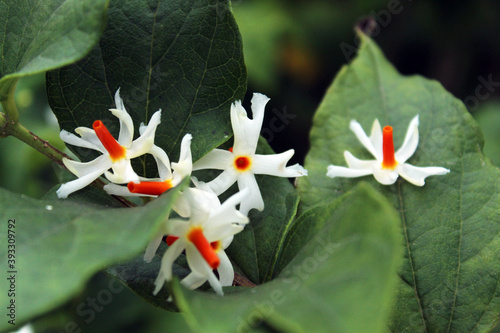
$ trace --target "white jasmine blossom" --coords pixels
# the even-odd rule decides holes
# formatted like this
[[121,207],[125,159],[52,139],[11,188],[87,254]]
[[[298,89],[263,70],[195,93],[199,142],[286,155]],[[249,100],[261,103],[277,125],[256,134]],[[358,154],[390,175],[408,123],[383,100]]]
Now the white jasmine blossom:
[[101,120],[96,120],[93,124],[93,128],[79,127],[74,130],[80,137],[63,130],[60,134],[61,139],[67,143],[76,146],[92,149],[100,152],[103,154],[90,162],[78,162],[64,158],[63,162],[68,169],[79,178],[64,184],[57,191],[58,198],[65,198],[70,194],[86,186],[103,174],[110,182],[118,183],[139,182],[139,178],[132,168],[130,160],[134,158],[150,152],[154,144],[155,131],[161,120],[161,110],[154,113],[147,127],[137,140],[133,140],[134,129],[132,120],[125,108],[118,89],[115,96],[116,109],[110,109],[111,113],[119,119],[120,125],[118,140],[113,137]]
[[255,154],[264,115],[265,106],[270,99],[263,94],[254,94],[252,100],[252,107],[253,119],[249,119],[245,110],[242,106],[240,101],[235,102],[231,108],[231,121],[234,134],[234,145],[230,151],[215,149],[194,163],[193,170],[210,169],[224,170],[218,177],[206,184],[218,195],[224,192],[237,181],[239,190],[249,189],[249,195],[241,202],[240,211],[246,215],[253,208],[264,210],[264,203],[254,174],[262,174],[289,178],[306,176],[308,171],[298,164],[291,166],[285,166],[294,153],[293,149],[279,154],[269,155]]
[[443,175],[449,173],[451,170],[441,167],[418,167],[405,163],[414,153],[418,145],[419,137],[418,128],[419,120],[418,115],[412,119],[408,128],[404,142],[397,152],[394,151],[393,136],[392,134],[393,130],[391,126],[385,126],[382,131],[378,118],[374,121],[370,137],[367,137],[360,124],[352,119],[350,123],[350,128],[354,133],[362,144],[376,159],[367,161],[358,159],[349,152],[345,150],[344,154],[348,167],[335,166],[333,165],[328,166],[327,176],[332,178],[337,177],[349,177],[347,178],[359,177],[373,174],[376,180],[384,185],[389,185],[394,184],[399,175],[409,182],[417,186],[423,186],[425,183],[425,178],[434,175]]
[[139,177],[140,182],[129,182],[127,186],[121,186],[114,184],[109,184],[104,186],[104,190],[109,194],[124,196],[149,196],[156,197],[169,189],[178,185],[185,177],[190,177],[192,170],[192,158],[190,146],[192,137],[191,134],[186,134],[183,138],[181,144],[179,162],[170,164],[168,156],[163,149],[157,146],[153,146],[149,153],[153,155],[158,166],[159,178],[155,179],[150,179]]
[[[230,244],[235,234],[243,230],[243,225],[248,223],[248,218],[236,210],[235,206],[247,195],[246,191],[237,193],[221,204],[216,195],[212,193],[193,188],[187,188],[175,204],[174,210],[189,220],[178,218],[168,219],[165,224],[164,234],[168,235],[167,240],[169,247],[163,256],[160,271],[155,282],[156,287],[153,294],[157,294],[165,282],[172,280],[172,266],[177,257],[185,250],[187,260],[191,273],[181,281],[181,284],[191,289],[197,288],[207,280],[217,294],[223,295],[222,286],[231,286],[234,276],[234,271],[232,265],[224,251]],[[162,237],[151,242],[145,254],[145,258],[148,262],[153,256]],[[214,273],[214,268],[218,270],[219,280]]]

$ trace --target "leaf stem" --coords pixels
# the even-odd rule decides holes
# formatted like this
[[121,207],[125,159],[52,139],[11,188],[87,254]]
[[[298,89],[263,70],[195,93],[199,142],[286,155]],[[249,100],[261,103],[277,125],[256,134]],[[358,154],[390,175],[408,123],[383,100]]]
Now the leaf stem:
[[37,135],[30,131],[18,122],[14,121],[11,117],[1,113],[0,114],[1,135],[5,137],[10,135],[15,137],[20,140],[32,147],[36,150],[48,157],[60,165],[65,167],[62,161],[63,157],[69,158],[66,154],[62,152],[53,146],[47,141],[40,138]]

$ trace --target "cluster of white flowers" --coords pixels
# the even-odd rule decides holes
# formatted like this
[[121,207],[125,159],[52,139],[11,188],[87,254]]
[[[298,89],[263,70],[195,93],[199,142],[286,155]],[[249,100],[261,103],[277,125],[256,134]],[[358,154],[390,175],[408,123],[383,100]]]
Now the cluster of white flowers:
[[[308,175],[301,165],[285,166],[294,153],[292,149],[281,154],[261,155],[255,153],[264,116],[264,111],[269,98],[261,94],[254,94],[252,101],[252,119],[248,118],[245,110],[239,101],[232,104],[230,112],[234,136],[234,144],[230,151],[215,149],[193,164],[190,145],[193,137],[186,133],[181,143],[179,163],[171,163],[165,151],[154,144],[154,135],[161,118],[161,110],[154,113],[148,125],[140,124],[140,137],[133,141],[134,127],[131,117],[126,111],[118,90],[115,95],[116,109],[109,110],[120,120],[120,131],[117,141],[100,120],[94,122],[93,129],[81,127],[74,130],[80,137],[63,130],[60,136],[66,143],[99,151],[103,154],[90,162],[80,162],[64,159],[64,165],[79,178],[62,185],[57,192],[59,198],[65,198],[70,194],[86,186],[103,174],[111,182],[103,188],[110,194],[124,196],[157,196],[177,185],[185,178],[190,176],[193,170],[212,169],[223,170],[219,176],[207,183],[199,182],[193,177],[194,188],[186,188],[171,208],[180,216],[166,220],[158,234],[148,245],[144,258],[148,263],[152,260],[164,236],[169,247],[163,256],[160,271],[156,280],[154,295],[162,288],[165,282],[172,280],[172,265],[184,250],[191,273],[180,282],[185,286],[194,289],[208,281],[217,294],[223,295],[222,287],[231,285],[234,278],[234,271],[231,263],[224,251],[231,243],[235,234],[240,233],[249,221],[247,215],[251,209],[264,210],[264,202],[254,175],[261,174],[292,178]],[[140,177],[132,170],[131,159],[150,153],[155,158],[160,178],[151,179]],[[230,187],[237,181],[239,191],[221,204],[218,197]]]
[[[148,125],[141,124],[139,128],[140,136],[133,141],[134,128],[132,120],[125,108],[118,89],[115,95],[116,109],[109,110],[120,120],[120,131],[117,141],[99,119],[95,121],[92,129],[81,127],[74,129],[80,137],[62,130],[61,137],[68,144],[97,150],[103,154],[92,161],[83,163],[64,159],[64,165],[79,178],[61,186],[57,192],[59,198],[65,198],[70,194],[86,186],[103,174],[111,182],[103,188],[110,194],[122,196],[157,196],[176,186],[193,171],[207,169],[223,170],[216,178],[207,183],[191,178],[195,187],[185,189],[171,208],[180,216],[166,220],[158,234],[148,245],[144,258],[146,262],[151,262],[164,236],[169,247],[163,257],[160,271],[156,280],[154,295],[162,288],[165,282],[172,280],[172,265],[184,250],[191,273],[180,282],[185,286],[194,289],[208,281],[217,294],[223,295],[222,287],[232,285],[234,272],[231,262],[224,251],[232,242],[234,235],[242,231],[245,225],[249,223],[248,214],[251,209],[264,210],[264,202],[254,175],[261,174],[291,178],[306,176],[308,172],[301,165],[285,166],[294,154],[293,149],[280,154],[266,155],[255,154],[264,116],[265,106],[270,99],[261,94],[254,94],[252,101],[252,119],[248,118],[247,113],[238,100],[231,107],[230,114],[234,137],[234,146],[228,150],[215,149],[193,164],[191,153],[191,135],[187,134],[182,138],[179,163],[171,163],[165,151],[154,144],[155,131],[161,120],[161,110],[154,113]],[[344,154],[348,167],[329,165],[327,175],[331,177],[358,177],[372,174],[381,184],[390,185],[395,183],[399,175],[414,185],[423,186],[426,176],[447,174],[450,170],[440,167],[416,167],[406,163],[416,150],[418,143],[418,115],[410,123],[403,145],[398,151],[394,151],[392,127],[387,126],[382,130],[378,120],[374,121],[370,138],[366,135],[358,122],[351,120],[350,128],[361,142],[376,159],[371,161],[359,160],[346,150]],[[131,159],[150,153],[156,161],[159,178],[151,179],[140,177],[132,170]],[[221,204],[218,197],[231,187],[236,182],[240,191]]]

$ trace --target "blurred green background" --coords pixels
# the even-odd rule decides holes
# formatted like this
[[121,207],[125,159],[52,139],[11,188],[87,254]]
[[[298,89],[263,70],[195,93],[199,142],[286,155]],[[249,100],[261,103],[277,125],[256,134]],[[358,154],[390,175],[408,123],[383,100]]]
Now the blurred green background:
[[[297,151],[293,161],[302,163],[308,149],[308,136],[313,116],[327,88],[340,68],[354,57],[357,43],[353,27],[370,16],[379,26],[371,29],[372,36],[398,70],[404,74],[417,74],[440,81],[446,89],[465,103],[482,128],[485,138],[485,152],[496,165],[500,164],[500,1],[489,0],[467,1],[447,1],[329,0],[234,0],[232,7],[242,35],[249,80],[245,103],[248,107],[252,92],[261,92],[271,97],[262,133],[277,152],[292,148]],[[0,139],[0,187],[39,198],[58,182],[50,160],[13,138]],[[47,104],[43,75],[25,78],[19,83],[16,97],[22,123],[38,135],[59,147],[64,147],[58,138],[58,126]],[[110,311],[98,315],[118,322],[124,307],[138,310],[135,295],[128,295],[120,301],[120,306],[109,306]],[[76,300],[61,309],[66,315],[75,317]],[[80,319],[79,327],[85,332],[95,331],[96,326],[87,325]],[[45,317],[44,325],[64,332],[63,320],[54,326],[48,325]],[[91,293],[101,281],[102,277],[92,282],[86,292]],[[129,331],[119,326],[106,328],[107,332]]]

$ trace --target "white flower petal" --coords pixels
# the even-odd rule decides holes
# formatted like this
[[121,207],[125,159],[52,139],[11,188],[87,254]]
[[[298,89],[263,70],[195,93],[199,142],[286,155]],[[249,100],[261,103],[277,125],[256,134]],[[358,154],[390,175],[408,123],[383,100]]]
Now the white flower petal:
[[234,136],[233,152],[238,155],[253,155],[255,152],[261,129],[265,111],[265,107],[270,98],[262,94],[254,93],[252,100],[252,119],[249,119],[246,112],[242,106],[240,100],[234,103],[231,108],[231,119]]
[[64,184],[56,191],[58,198],[67,198],[68,195],[83,188],[91,183],[101,175],[109,168],[106,159],[97,159],[91,162],[98,161],[93,165],[92,169],[85,170],[84,175],[75,180],[69,182]]
[[226,237],[221,240],[222,244],[222,249],[224,249],[225,250],[231,243],[234,238],[234,235],[233,235]]
[[140,136],[140,137],[133,141],[130,147],[127,151],[127,155],[129,159],[145,154],[149,152],[153,146],[154,142],[154,138],[157,127],[161,122],[161,109],[160,111],[155,112],[151,118],[146,128]]
[[147,128],[147,127],[142,121],[139,126],[139,135],[143,135],[145,131]]
[[113,183],[122,184],[130,182],[139,183],[139,176],[135,172],[132,167],[130,160],[126,159],[122,159],[118,161],[113,163],[111,167],[114,173],[108,172],[110,171],[105,172],[106,178]]
[[450,172],[450,170],[442,167],[418,167],[405,163],[398,165],[397,170],[401,176],[409,182],[417,186],[423,186],[425,183],[425,178],[429,176],[438,175],[444,175]]
[[[230,113],[231,121],[234,136],[233,151],[234,152],[235,147],[238,154],[247,154],[254,155],[257,143],[254,137],[256,132],[254,128],[255,127],[251,120],[248,118],[247,113],[241,104],[241,101],[237,101],[232,104]],[[260,134],[260,127],[259,132]]]
[[172,266],[174,262],[177,258],[183,251],[186,244],[182,239],[179,239],[171,245],[164,254],[162,259],[160,271],[157,278],[155,282],[155,289],[153,293],[155,295],[160,291],[166,281],[170,281],[172,278]]
[[222,296],[223,296],[223,292],[222,287],[220,282],[212,271],[210,271],[207,276],[208,280],[212,288],[216,293],[217,295]]
[[374,165],[373,170],[373,174],[376,180],[380,183],[384,185],[391,185],[395,183],[399,175],[397,171],[397,170],[384,169],[382,168],[381,163],[378,163]]
[[150,263],[156,253],[157,250],[161,243],[164,233],[160,232],[149,242],[144,255],[144,261],[148,263]]
[[177,163],[172,163],[172,168],[177,176],[178,175],[182,179],[191,175],[193,168],[191,149],[190,147],[192,138],[192,134],[186,134],[183,138],[181,144],[179,162]]
[[249,172],[247,172],[239,175],[237,180],[240,191],[242,191],[247,188],[250,190],[247,198],[242,201],[240,205],[240,212],[246,216],[250,210],[254,208],[260,211],[264,210],[264,203],[260,191],[259,187],[253,174]]
[[206,230],[204,230],[204,234],[208,241],[211,242],[218,241],[218,240],[233,236],[243,230],[244,226],[240,224],[228,224],[227,222],[224,224],[216,223],[213,219],[211,225],[206,227]]
[[188,274],[182,281],[181,279],[181,285],[191,290],[193,290],[201,286],[205,282],[207,281],[207,277],[203,276],[200,276],[192,272],[193,273]]
[[217,269],[219,275],[219,279],[221,286],[231,286],[233,282],[234,278],[234,270],[232,265],[225,251],[221,250],[218,253],[218,254],[220,261],[219,267]]
[[158,146],[154,145],[153,145],[149,152],[155,159],[157,166],[159,175],[161,180],[164,181],[172,178],[172,173],[170,167],[170,162],[168,156],[164,150]]
[[372,169],[373,165],[378,162],[375,160],[361,160],[353,156],[350,152],[346,151],[345,150],[344,155],[345,159],[349,168],[354,169]]
[[238,178],[238,175],[236,171],[231,167],[230,169],[226,170],[214,179],[208,183],[205,184],[217,195],[217,196],[223,193],[230,187],[235,183]]
[[81,138],[80,138],[73,134],[66,131],[67,130],[62,130],[60,133],[60,138],[66,143],[74,146],[87,148],[103,152],[99,147],[92,143]]
[[184,205],[189,205],[189,215],[190,219],[193,224],[200,224],[208,218],[212,209],[216,207],[220,206],[220,202],[215,194],[198,189],[194,188],[188,188],[182,193],[181,197],[184,201]]
[[377,151],[372,144],[371,141],[366,135],[360,124],[356,121],[351,119],[350,123],[350,127],[351,131],[355,134],[358,139],[362,144],[377,160],[381,160],[383,157],[378,155]]
[[417,114],[411,121],[406,134],[405,139],[402,145],[399,150],[395,154],[396,160],[400,163],[405,163],[414,153],[418,145],[419,139],[418,124],[419,126],[419,117]]
[[132,119],[126,110],[122,99],[120,96],[120,89],[118,89],[115,94],[115,101],[116,109],[110,109],[111,113],[119,119],[120,125],[120,129],[118,139],[119,144],[125,147],[130,147],[131,143],[132,143],[133,137],[134,128]]
[[125,110],[125,106],[124,105],[123,100],[120,95],[120,93],[121,87],[119,87],[115,93],[115,96],[114,94],[116,108],[121,110]]
[[218,149],[214,149],[206,155],[194,163],[193,170],[213,169],[222,170],[226,169],[232,166],[233,161],[236,156],[231,152],[226,150]]
[[372,126],[370,138],[370,141],[375,150],[377,154],[377,156],[383,156],[383,139],[381,126],[378,120],[379,119],[375,119]]
[[372,169],[353,169],[339,166],[329,165],[327,168],[327,173],[326,175],[331,178],[339,177],[354,178],[369,175],[373,173]]
[[172,209],[178,214],[182,217],[186,218],[190,216],[191,214],[191,203],[182,193],[179,198],[172,204]]
[[186,257],[189,267],[191,271],[200,276],[207,276],[208,271],[212,271],[211,270],[206,261],[200,253],[194,244],[190,242],[187,242],[185,250],[186,252]]
[[255,174],[263,174],[282,177],[293,178],[307,175],[307,171],[301,166],[297,164],[286,168],[286,165],[294,153],[294,149],[289,150],[280,154],[266,155],[262,155],[256,154],[252,159],[252,163],[251,172]]
[[94,130],[86,127],[78,127],[75,129],[75,133],[76,133],[84,140],[92,144],[98,148],[101,152],[103,152],[107,153],[107,151],[104,147]]
[[67,169],[71,172],[78,177],[82,177],[95,172],[96,170],[100,170],[102,174],[112,166],[112,162],[109,156],[102,155],[89,162],[80,162],[68,159],[69,158],[63,158],[63,162]]
[[221,205],[215,209],[213,213],[210,215],[209,220],[213,220],[217,224],[234,223],[238,223],[245,224],[249,222],[248,217],[237,210],[235,207],[246,199],[250,192],[250,189],[246,188],[233,195],[229,198]]
[[181,237],[186,234],[189,230],[190,226],[189,222],[178,218],[169,218],[165,224],[164,233],[165,235],[169,235],[179,237]]
[[147,137],[145,136],[146,137],[141,137],[133,141],[130,148],[128,149],[127,150],[127,157],[128,159],[132,159],[148,153],[150,153],[150,152],[154,145],[154,136]]
[[[111,183],[104,186],[103,189],[110,195],[122,196],[127,197],[157,197],[156,195],[152,195],[139,193],[132,193],[129,191],[127,186],[122,186],[112,183]],[[142,178],[141,181],[143,181]]]

